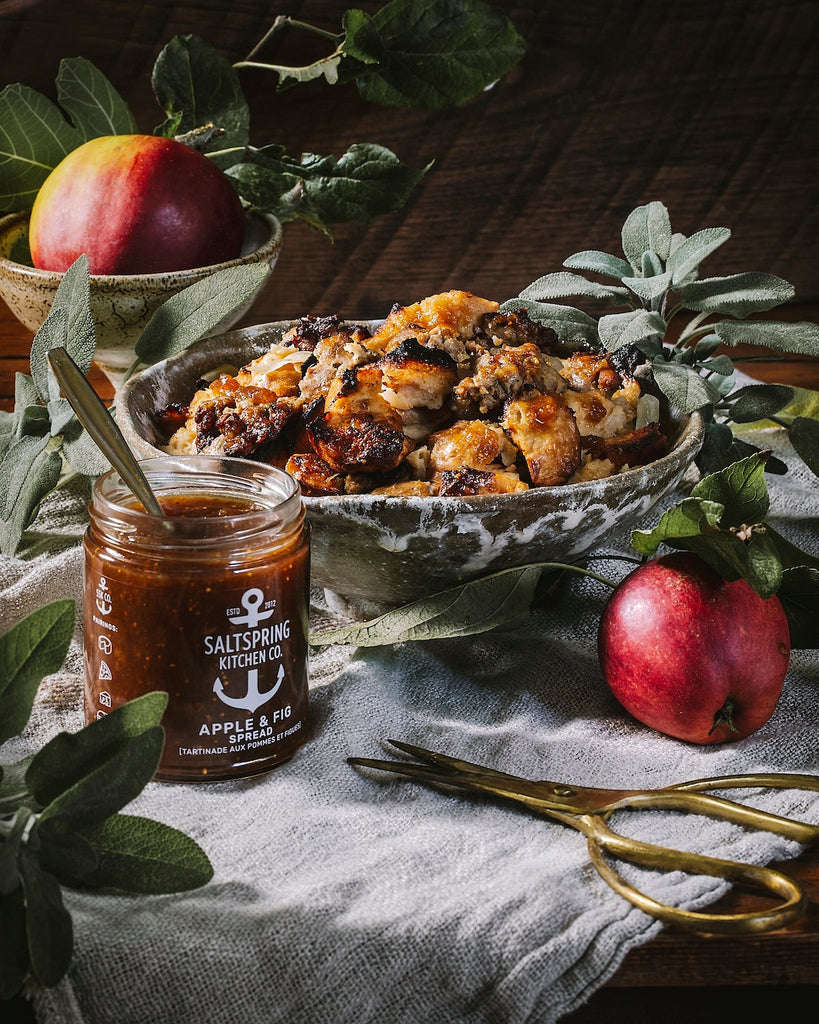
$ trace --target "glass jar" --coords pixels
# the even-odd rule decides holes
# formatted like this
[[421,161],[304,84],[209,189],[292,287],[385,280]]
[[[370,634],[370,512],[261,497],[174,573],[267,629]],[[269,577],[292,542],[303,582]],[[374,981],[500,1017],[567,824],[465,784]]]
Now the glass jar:
[[156,778],[167,781],[204,781],[240,778],[265,772],[291,757],[307,738],[308,716],[307,646],[309,591],[309,542],[299,488],[291,476],[271,466],[234,458],[187,456],[150,459],[140,464],[167,515],[162,518],[148,514],[113,470],[98,479],[94,485],[85,548],[84,611],[85,716],[88,723],[131,699],[154,690],[167,691],[169,699],[163,722],[167,738]]

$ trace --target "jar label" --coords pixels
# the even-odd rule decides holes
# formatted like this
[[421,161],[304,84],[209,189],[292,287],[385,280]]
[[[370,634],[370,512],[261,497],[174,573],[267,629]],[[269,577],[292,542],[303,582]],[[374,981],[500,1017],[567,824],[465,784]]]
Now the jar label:
[[110,709],[151,690],[167,690],[170,699],[163,721],[167,738],[157,778],[236,777],[267,769],[267,762],[287,759],[306,737],[308,693],[306,661],[306,579],[300,588],[277,572],[253,571],[242,587],[203,585],[201,577],[192,580],[163,578],[142,584],[119,578],[116,568],[108,576],[92,565],[87,569],[85,611],[86,719],[105,715]]

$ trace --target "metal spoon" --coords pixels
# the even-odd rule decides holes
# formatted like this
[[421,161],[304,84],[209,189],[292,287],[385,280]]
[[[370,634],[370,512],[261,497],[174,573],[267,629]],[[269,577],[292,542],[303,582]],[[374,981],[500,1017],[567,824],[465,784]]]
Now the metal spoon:
[[48,363],[75,413],[91,437],[148,513],[161,517],[165,515],[158,501],[125,438],[105,405],[67,351],[61,347],[55,347],[47,353]]

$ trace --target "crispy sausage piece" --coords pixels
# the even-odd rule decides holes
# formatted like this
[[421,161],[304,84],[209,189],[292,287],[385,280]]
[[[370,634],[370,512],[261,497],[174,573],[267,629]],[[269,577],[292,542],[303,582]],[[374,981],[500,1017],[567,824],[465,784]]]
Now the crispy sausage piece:
[[524,456],[533,486],[549,486],[564,483],[577,468],[580,462],[580,437],[574,417],[561,394],[530,392],[508,402],[504,408],[501,423]]
[[630,432],[607,438],[590,435],[581,437],[582,448],[587,451],[596,459],[609,459],[618,470],[627,465],[632,467],[646,464],[655,460],[665,454],[668,444],[667,437],[662,433],[658,423],[654,422]]

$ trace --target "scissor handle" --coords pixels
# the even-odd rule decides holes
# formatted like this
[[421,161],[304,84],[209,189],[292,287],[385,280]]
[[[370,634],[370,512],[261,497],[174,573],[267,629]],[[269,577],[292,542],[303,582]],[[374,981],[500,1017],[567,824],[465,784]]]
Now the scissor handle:
[[[648,914],[666,923],[694,932],[733,934],[752,934],[781,928],[800,917],[807,907],[807,898],[799,884],[777,870],[668,848],[626,837],[614,831],[600,815],[586,814],[569,821],[586,836],[591,860],[599,874],[617,893]],[[656,900],[630,884],[606,860],[605,853],[637,865],[662,870],[677,870],[720,878],[758,890],[762,890],[783,901],[768,909],[739,913],[723,914],[685,910]]]

